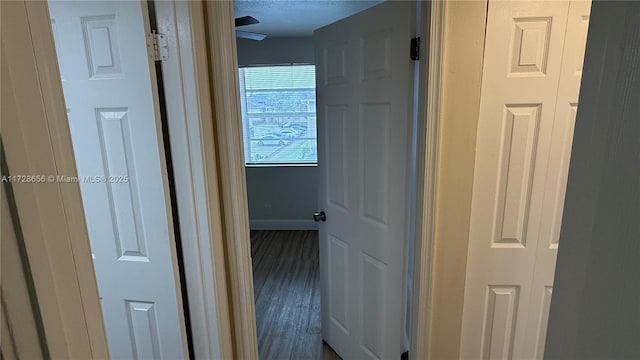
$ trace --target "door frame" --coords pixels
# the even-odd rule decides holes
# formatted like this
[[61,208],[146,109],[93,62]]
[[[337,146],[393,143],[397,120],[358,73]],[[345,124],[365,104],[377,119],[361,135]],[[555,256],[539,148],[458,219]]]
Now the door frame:
[[[193,331],[202,343],[209,341],[216,328],[221,354],[209,353],[209,358],[229,358],[258,359],[258,354],[244,163],[240,114],[233,3],[229,1],[195,1],[183,2],[174,0],[176,28],[185,27],[191,30],[190,35],[176,31],[180,48],[180,78],[183,85],[181,105],[198,103],[198,115],[188,116],[183,125],[187,133],[195,127],[200,128],[200,146],[194,146],[188,156],[193,165],[185,181],[193,182],[205,173],[205,197],[193,197],[185,206],[199,206],[198,215],[215,221],[197,228],[202,237],[193,243],[198,248],[193,262],[184,262],[196,275],[199,301],[193,301],[192,290],[188,294],[192,318],[199,317],[199,323],[210,332]],[[70,183],[45,189],[58,195],[55,201],[36,203],[40,213],[65,215],[56,239],[67,239],[68,246],[50,248],[44,235],[32,239],[25,233],[25,241],[31,242],[33,263],[48,271],[46,278],[34,272],[35,287],[46,296],[39,297],[47,337],[52,357],[107,358],[108,352],[79,188],[78,184]],[[417,212],[411,322],[411,357],[427,358],[431,296],[432,250],[435,233],[435,213],[440,131],[445,1],[420,1],[422,22],[417,24],[423,43],[419,56],[427,63],[419,67],[419,117],[417,157]],[[17,148],[7,142],[7,158],[20,158],[30,171],[43,171],[47,174],[73,176],[76,171],[47,6],[45,2],[23,1],[16,6],[23,6],[29,33],[39,34],[23,41],[22,48],[31,43],[31,52],[6,55],[30,57],[38,69],[24,69],[37,78],[37,83],[23,84],[33,94],[41,94],[43,116],[18,126],[22,128],[35,126],[35,120],[41,121],[40,130],[49,147],[39,146],[37,155],[23,144]],[[41,228],[43,219],[33,215],[23,221],[25,227]],[[42,164],[43,154],[52,161]],[[17,207],[27,208],[29,202],[25,201]],[[58,269],[59,264],[74,265]],[[216,304],[213,308],[201,304]],[[202,158],[195,156],[199,149]],[[21,148],[25,156],[17,154]],[[70,287],[69,291],[58,291]]]
[[[244,359],[257,359],[257,346],[255,309],[253,293],[246,186],[241,118],[240,113],[236,45],[233,18],[233,3],[228,1],[206,3],[209,47],[209,58],[217,61],[209,61],[211,86],[215,112],[214,120],[218,136],[219,160],[223,170],[219,174],[226,239],[232,239],[227,245],[228,265],[227,269],[230,286],[230,299],[233,316],[236,355]],[[410,353],[412,358],[427,358],[431,296],[432,250],[435,237],[435,218],[441,118],[440,109],[442,89],[442,73],[444,49],[445,0],[418,1],[420,8],[417,28],[424,45],[420,48],[420,57],[426,64],[420,64],[418,91],[418,134],[416,172],[417,176],[415,240],[412,291]]]
[[[43,324],[47,346],[51,358],[108,358],[108,350],[79,187],[77,183],[59,183],[39,184],[25,183],[14,186],[17,211],[21,224]],[[3,60],[11,73],[23,80],[18,84],[10,84],[17,106],[8,111],[13,122],[3,118],[2,131],[9,171],[14,175],[77,176],[69,129],[47,6],[44,2],[2,2],[2,40]]]
[[158,32],[166,36],[169,56],[161,63],[170,152],[172,158],[180,236],[182,245],[183,270],[187,285],[182,284],[187,296],[193,348],[192,356],[198,359],[223,359],[232,358],[233,351],[230,322],[221,216],[219,187],[217,177],[216,140],[207,134],[213,134],[212,122],[205,120],[212,117],[211,93],[209,88],[206,52],[197,50],[206,48],[204,6],[202,1],[154,1]]
[[[169,34],[170,61],[163,65],[163,72],[172,73],[164,82],[175,85],[176,96],[166,98],[167,112],[181,115],[169,119],[177,133],[191,134],[196,130],[202,131],[201,139],[176,136],[176,143],[184,142],[188,152],[172,152],[172,156],[193,164],[176,182],[191,185],[188,192],[179,194],[177,211],[181,214],[191,207],[199,221],[189,223],[182,221],[180,230],[183,243],[198,250],[185,256],[184,270],[191,285],[188,293],[193,332],[194,353],[202,358],[219,359],[233,358],[232,324],[229,319],[224,240],[220,218],[217,158],[211,120],[211,110],[206,53],[202,51],[206,43],[204,2],[171,0],[155,2],[159,25]],[[108,358],[108,348],[81,196],[78,182],[46,184],[26,184],[15,187],[16,203],[23,229],[30,229],[24,235],[43,321],[47,344],[52,358]],[[2,133],[7,136],[4,142],[7,158],[13,175],[22,174],[76,177],[77,173],[47,3],[24,0],[2,3],[3,23],[3,51],[3,60],[16,65],[10,70],[26,80],[15,87],[18,108],[8,114],[19,121],[3,122]],[[187,107],[196,111],[189,113],[183,110]],[[141,5],[146,9],[146,0],[141,0]]]
[[422,39],[428,40],[427,46],[421,46],[420,58],[427,63],[419,65],[418,104],[418,119],[416,157],[416,199],[414,256],[414,262],[412,271],[409,350],[410,358],[427,359],[429,355],[432,293],[433,249],[436,238],[436,207],[437,201],[439,152],[441,135],[441,109],[443,86],[446,4],[444,0],[431,0],[421,3],[421,16],[416,25]]

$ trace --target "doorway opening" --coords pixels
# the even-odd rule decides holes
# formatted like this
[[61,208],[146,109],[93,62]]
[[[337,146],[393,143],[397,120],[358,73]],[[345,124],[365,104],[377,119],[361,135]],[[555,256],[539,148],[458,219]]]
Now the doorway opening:
[[[321,2],[309,3],[287,2],[266,4],[235,1],[238,70],[253,272],[253,278],[259,354],[261,358],[327,358],[398,357],[408,348],[409,248],[412,244],[413,204],[409,199],[415,190],[415,121],[414,84],[417,79],[416,64],[409,56],[410,43],[415,34],[415,2]],[[341,90],[339,101],[333,96]]]
[[[239,78],[251,236],[251,246],[259,353],[262,358],[306,358],[313,359],[336,355],[331,349],[323,344],[321,334],[318,236],[317,225],[310,216],[316,209],[318,193],[315,69],[313,64],[239,67]],[[237,46],[250,47],[252,43],[244,44]],[[312,52],[312,42],[306,45]],[[285,43],[298,40],[279,40]]]

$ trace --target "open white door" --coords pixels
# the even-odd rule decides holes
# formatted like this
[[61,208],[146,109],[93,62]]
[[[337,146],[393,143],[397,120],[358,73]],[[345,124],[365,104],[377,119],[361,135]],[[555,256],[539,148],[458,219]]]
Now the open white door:
[[410,58],[410,42],[415,32],[415,3],[407,1],[389,1],[316,31],[315,38],[318,129],[318,162],[321,179],[319,205],[326,215],[326,221],[320,223],[320,256],[322,323],[323,339],[344,359],[398,359],[404,350],[403,337],[406,226],[410,140],[412,115],[414,62]]
[[49,6],[80,184],[111,359],[175,359],[188,358],[177,266],[166,168],[162,142],[155,74],[147,47],[149,24],[146,3],[134,1],[91,1],[73,2],[51,1]]

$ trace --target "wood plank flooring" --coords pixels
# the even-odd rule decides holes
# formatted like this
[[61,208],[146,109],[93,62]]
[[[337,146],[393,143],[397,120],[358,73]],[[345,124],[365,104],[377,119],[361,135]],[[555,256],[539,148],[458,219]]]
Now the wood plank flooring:
[[259,352],[260,360],[300,359],[323,360],[341,359],[338,355],[322,341],[321,331],[319,274],[318,245],[318,231],[251,231],[251,243]]

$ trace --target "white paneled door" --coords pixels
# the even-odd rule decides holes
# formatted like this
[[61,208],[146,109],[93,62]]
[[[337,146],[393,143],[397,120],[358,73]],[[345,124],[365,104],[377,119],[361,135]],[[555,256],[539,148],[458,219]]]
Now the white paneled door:
[[461,351],[462,359],[541,359],[543,355],[567,176],[590,7],[590,1],[553,1],[547,2],[490,0],[489,4],[473,192],[469,249],[465,290]]
[[83,202],[93,256],[110,354],[112,359],[186,359],[186,343],[164,153],[158,107],[155,71],[147,50],[148,17],[146,4],[135,1],[49,1],[49,7],[59,63]]
[[323,339],[344,359],[398,359],[404,349],[403,333],[407,199],[410,141],[413,74],[414,64],[409,55],[410,41],[414,34],[415,2],[390,1],[315,31],[318,131],[318,162],[321,179],[319,205],[326,214],[326,221],[320,223],[320,255],[322,322]]

